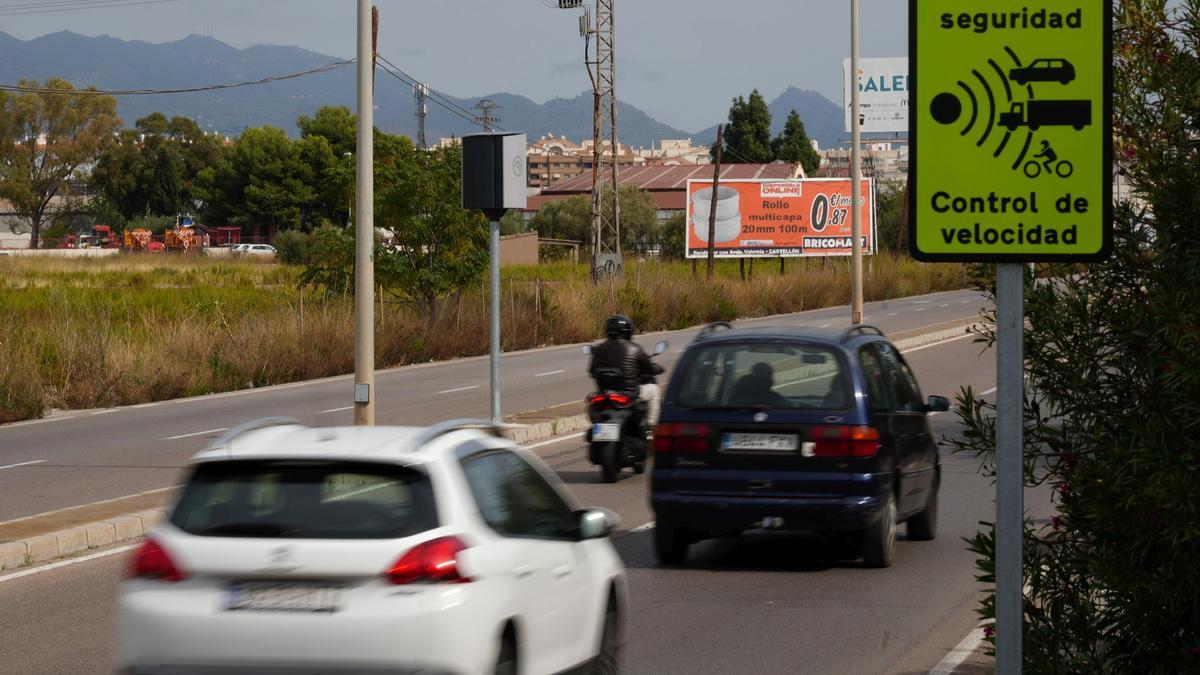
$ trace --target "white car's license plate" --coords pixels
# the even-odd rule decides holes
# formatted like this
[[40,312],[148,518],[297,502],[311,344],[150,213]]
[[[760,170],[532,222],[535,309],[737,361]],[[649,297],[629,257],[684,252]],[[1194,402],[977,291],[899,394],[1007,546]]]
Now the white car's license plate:
[[793,434],[734,433],[725,433],[722,438],[721,449],[731,451],[777,451],[784,452],[797,450],[799,446],[798,436]]
[[269,582],[248,581],[231,583],[228,589],[226,609],[233,610],[295,612],[333,612],[339,609],[342,593],[346,587],[331,584],[315,583]]
[[621,424],[597,423],[593,425],[592,441],[619,441],[621,433]]

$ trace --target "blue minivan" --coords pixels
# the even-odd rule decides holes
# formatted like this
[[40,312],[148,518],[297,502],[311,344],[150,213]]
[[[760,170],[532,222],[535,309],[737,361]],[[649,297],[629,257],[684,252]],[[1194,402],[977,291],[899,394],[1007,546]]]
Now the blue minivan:
[[881,567],[892,564],[897,524],[906,521],[909,539],[930,540],[936,535],[937,497],[941,475],[937,445],[926,418],[928,412],[948,410],[949,400],[938,395],[923,399],[915,377],[898,350],[877,327],[860,324],[844,330],[808,328],[737,328],[721,321],[703,328],[676,365],[663,399],[660,421],[655,430],[650,496],[656,516],[655,549],[660,563],[681,564],[691,542],[759,529],[847,534],[857,540],[866,564]]

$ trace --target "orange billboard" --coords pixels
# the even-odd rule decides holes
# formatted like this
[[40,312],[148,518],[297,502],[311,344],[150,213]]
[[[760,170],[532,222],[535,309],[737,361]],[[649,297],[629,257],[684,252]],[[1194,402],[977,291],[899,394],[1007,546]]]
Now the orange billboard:
[[[715,196],[711,180],[689,180],[687,186],[687,258],[707,257],[711,219],[714,257],[786,257],[851,255],[851,227],[852,181],[843,177],[823,179],[767,180],[732,180],[719,182]],[[864,254],[875,250],[875,231],[873,181],[867,177],[861,182],[862,214],[862,245]]]

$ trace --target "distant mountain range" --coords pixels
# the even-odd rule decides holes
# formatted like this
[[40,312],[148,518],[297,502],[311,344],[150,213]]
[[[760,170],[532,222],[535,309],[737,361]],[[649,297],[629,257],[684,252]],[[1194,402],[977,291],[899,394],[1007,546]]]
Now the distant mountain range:
[[[90,37],[63,31],[24,41],[0,31],[0,83],[16,83],[20,78],[43,80],[57,75],[79,86],[93,85],[101,89],[173,89],[247,81],[311,69],[340,59],[291,46],[257,46],[240,50],[215,39],[194,35],[174,42],[158,44],[117,39],[109,36]],[[246,127],[272,124],[296,135],[296,119],[324,105],[354,105],[356,88],[355,69],[348,67],[264,85],[195,93],[120,96],[119,112],[126,124],[155,111],[194,118],[203,128],[235,135]],[[446,97],[468,111],[483,97],[497,102],[500,128],[526,131],[531,140],[549,132],[578,141],[591,137],[592,94],[588,91],[571,98],[555,98],[540,104],[520,95],[500,92],[472,98]],[[808,134],[824,147],[836,145],[842,135],[841,107],[815,92],[790,88],[770,103],[774,134],[781,129],[790,109],[795,109],[804,121]],[[717,125],[691,134],[658,121],[628,102],[619,102],[620,142],[634,146],[649,146],[664,139],[692,138],[696,145],[712,144]],[[412,88],[380,69],[377,74],[375,123],[383,130],[415,136],[416,126]],[[479,127],[430,101],[425,129],[429,140],[479,131]],[[724,119],[728,109],[712,111],[714,122]]]

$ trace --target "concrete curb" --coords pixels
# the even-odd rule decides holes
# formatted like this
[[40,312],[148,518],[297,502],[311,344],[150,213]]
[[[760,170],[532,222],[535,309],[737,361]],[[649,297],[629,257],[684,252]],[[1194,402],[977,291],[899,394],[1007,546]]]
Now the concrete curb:
[[[159,508],[136,512],[6,543],[0,543],[0,570],[8,570],[45,562],[99,548],[137,539],[167,516],[166,509]],[[586,414],[577,414],[529,424],[509,424],[501,431],[502,435],[521,445],[533,443],[564,434],[587,429],[590,424]],[[899,339],[894,342],[900,352],[964,336],[979,324],[973,320],[932,332]]]
[[7,570],[45,562],[103,547],[140,538],[146,531],[165,518],[166,509],[152,509],[115,517],[109,520],[90,523],[31,537],[26,539],[0,544],[0,569]]

